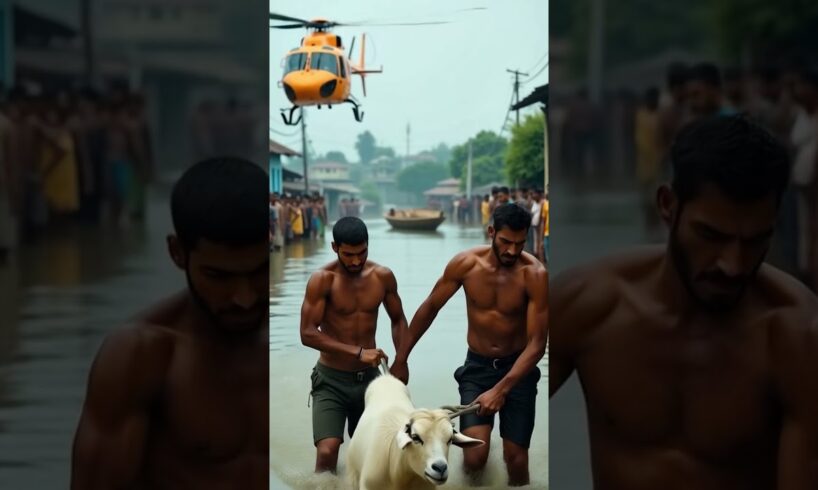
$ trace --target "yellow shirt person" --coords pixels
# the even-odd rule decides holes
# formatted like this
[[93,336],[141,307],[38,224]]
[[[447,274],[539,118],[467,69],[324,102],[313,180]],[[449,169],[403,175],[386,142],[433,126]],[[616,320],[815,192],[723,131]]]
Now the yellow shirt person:
[[481,203],[481,210],[482,224],[484,227],[488,224],[490,217],[490,204],[488,200],[483,200]]

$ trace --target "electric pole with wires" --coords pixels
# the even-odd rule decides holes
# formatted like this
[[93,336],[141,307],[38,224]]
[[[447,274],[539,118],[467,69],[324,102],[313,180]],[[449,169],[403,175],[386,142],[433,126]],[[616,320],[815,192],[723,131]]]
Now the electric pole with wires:
[[[519,88],[520,84],[519,79],[520,75],[527,76],[529,75],[527,73],[523,73],[518,70],[507,69],[507,72],[514,74],[514,90],[515,104],[519,104],[520,99],[519,98]],[[515,109],[516,117],[516,125],[519,125],[519,108]]]

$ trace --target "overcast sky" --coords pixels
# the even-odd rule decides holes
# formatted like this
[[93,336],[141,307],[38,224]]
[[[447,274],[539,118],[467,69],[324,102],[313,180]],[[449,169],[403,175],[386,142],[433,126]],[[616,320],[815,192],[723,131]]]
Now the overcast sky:
[[[517,0],[505,2],[485,0],[414,0],[399,2],[376,0],[339,1],[335,0],[270,1],[270,11],[304,19],[325,18],[341,22],[383,20],[412,22],[438,20],[452,21],[452,24],[408,27],[377,26],[336,28],[347,48],[353,36],[357,37],[353,62],[357,62],[361,32],[367,32],[367,65],[376,68],[383,66],[384,73],[367,76],[367,97],[363,97],[359,76],[353,78],[352,94],[362,103],[365,114],[363,123],[355,122],[350,104],[335,106],[332,110],[311,108],[307,109],[307,134],[314,150],[320,154],[337,149],[343,151],[351,162],[359,160],[354,145],[358,134],[366,129],[372,132],[379,146],[392,146],[400,156],[406,153],[406,125],[411,124],[411,152],[415,153],[443,142],[452,145],[461,143],[481,130],[500,131],[513,90],[513,77],[506,69],[519,69],[537,77],[527,79],[520,89],[521,99],[548,80],[548,69],[540,70],[547,61],[548,43],[548,2],[541,0]],[[297,47],[305,30],[270,30],[270,119],[271,137],[299,151],[301,150],[299,128],[283,125],[278,109],[291,105],[277,83],[282,74],[281,60],[289,49]],[[487,10],[452,13],[458,9],[486,6]]]
[[[452,22],[444,25],[397,27],[340,27],[336,30],[348,45],[354,35],[358,38],[352,62],[357,62],[361,32],[367,32],[367,65],[375,68],[383,66],[384,73],[367,76],[367,97],[363,97],[359,76],[354,77],[352,93],[363,105],[365,116],[362,124],[355,121],[349,104],[319,111],[314,107],[307,110],[308,137],[314,150],[321,154],[336,149],[343,151],[352,162],[358,159],[354,146],[358,133],[371,130],[380,146],[392,146],[400,156],[406,152],[406,125],[411,124],[411,152],[415,153],[443,142],[452,145],[461,143],[481,130],[500,131],[512,93],[512,77],[505,69],[518,69],[536,77],[526,79],[519,90],[521,98],[548,81],[548,69],[543,69],[548,51],[548,0],[447,0],[408,0],[400,2],[386,2],[382,0],[270,0],[270,11],[306,19],[322,17],[342,22],[381,20],[413,22],[439,20]],[[300,151],[300,133],[297,127],[284,126],[278,110],[291,105],[276,82],[281,78],[281,60],[288,50],[297,46],[305,31],[297,30],[270,30],[270,135],[278,141]],[[23,4],[77,25],[79,3],[75,0],[26,0]],[[455,13],[458,9],[487,7],[483,10]]]

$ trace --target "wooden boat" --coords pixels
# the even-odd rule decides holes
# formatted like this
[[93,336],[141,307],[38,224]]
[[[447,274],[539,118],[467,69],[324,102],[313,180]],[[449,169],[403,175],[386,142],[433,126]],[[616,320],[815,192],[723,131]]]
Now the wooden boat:
[[446,219],[442,211],[427,209],[414,209],[396,210],[392,209],[389,213],[385,214],[384,217],[394,229],[401,230],[433,231]]

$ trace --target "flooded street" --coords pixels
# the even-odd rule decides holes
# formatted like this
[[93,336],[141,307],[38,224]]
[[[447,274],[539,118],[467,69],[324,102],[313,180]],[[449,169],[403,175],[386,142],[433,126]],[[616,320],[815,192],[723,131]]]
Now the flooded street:
[[[643,228],[639,197],[636,193],[617,191],[578,192],[569,185],[555,185],[551,192],[551,260],[550,273],[552,279],[566,269],[600,256],[616,251],[628,246],[644,242],[646,235]],[[576,376],[572,375],[549,402],[551,426],[549,443],[554,449],[550,456],[550,486],[555,489],[572,489],[580,490],[592,488],[585,405],[580,385]]]
[[[318,352],[301,345],[299,335],[300,309],[307,281],[311,273],[322,265],[336,259],[330,247],[331,233],[328,229],[326,240],[292,245],[284,253],[272,253],[270,310],[271,450],[271,488],[344,488],[338,478],[327,475],[316,476],[312,473],[315,456],[311,428],[311,410],[307,405],[310,372],[318,357]],[[484,242],[482,230],[445,223],[434,233],[410,233],[393,231],[383,219],[367,220],[369,231],[369,259],[391,268],[397,278],[399,292],[408,321],[428,294],[447,263],[456,253]],[[459,402],[457,385],[453,377],[454,370],[463,363],[466,353],[466,308],[462,288],[442,310],[430,329],[417,345],[409,359],[410,375],[409,387],[416,407],[432,407]],[[548,450],[547,364],[544,359],[539,365],[544,377],[540,381],[537,405],[538,416],[530,453],[532,488],[545,489],[548,478]],[[498,425],[493,433],[491,454],[486,477],[489,488],[507,488]],[[378,323],[377,343],[392,358],[394,353],[388,317],[382,307]],[[454,468],[446,488],[463,488],[461,471],[462,452],[454,446],[450,453],[450,467]],[[339,461],[344,461],[344,443]]]
[[166,255],[164,237],[171,228],[166,189],[155,192],[149,202],[147,226],[118,231],[81,226],[54,227],[34,243],[25,246],[0,266],[0,377],[0,489],[68,488],[71,445],[84,397],[86,379],[94,356],[105,334],[123,324],[127,318],[165,294],[184,286],[184,276],[173,269]]

